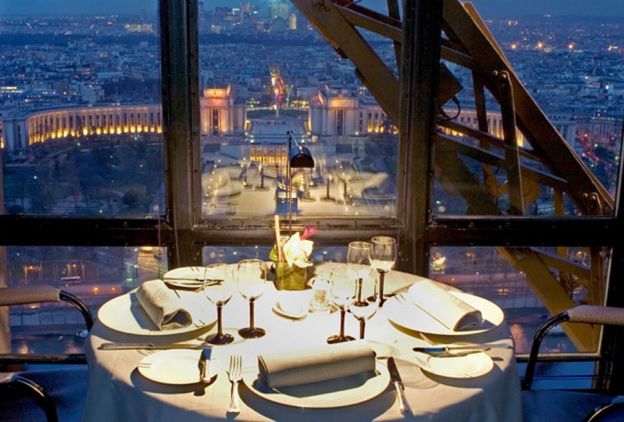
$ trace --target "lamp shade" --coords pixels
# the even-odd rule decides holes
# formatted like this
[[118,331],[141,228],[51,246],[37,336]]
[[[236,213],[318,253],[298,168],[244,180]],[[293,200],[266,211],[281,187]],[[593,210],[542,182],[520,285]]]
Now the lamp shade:
[[314,168],[314,161],[311,153],[309,149],[305,147],[300,145],[296,145],[291,148],[289,152],[289,160],[291,168]]

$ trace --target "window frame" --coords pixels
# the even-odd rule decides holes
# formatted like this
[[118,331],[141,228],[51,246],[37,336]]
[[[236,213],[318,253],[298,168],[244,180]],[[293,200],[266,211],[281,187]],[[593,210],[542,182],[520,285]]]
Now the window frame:
[[[572,246],[578,245],[612,247],[607,298],[607,305],[624,306],[623,286],[615,280],[624,273],[623,239],[617,235],[624,226],[624,216],[620,201],[622,193],[622,165],[620,171],[616,201],[615,216],[571,218],[433,216],[429,204],[432,174],[431,143],[418,140],[433,138],[433,106],[440,54],[440,38],[430,34],[440,34],[442,2],[435,0],[409,0],[404,3],[403,60],[401,71],[401,117],[396,218],[350,218],[296,217],[292,228],[299,230],[310,224],[319,228],[316,238],[319,243],[344,243],[381,234],[397,236],[401,244],[399,269],[427,276],[430,246],[499,246],[503,238],[505,246],[543,245]],[[202,219],[201,213],[198,31],[197,0],[160,0],[161,78],[165,154],[166,214],[151,218],[88,218],[63,216],[0,215],[0,245],[61,246],[158,246],[167,248],[169,267],[201,264],[203,245],[235,245],[243,242],[270,245],[273,238],[270,218],[257,219],[237,218]],[[624,336],[614,330],[606,330],[601,351],[602,379],[620,380],[618,386],[624,385],[624,362],[618,363],[617,354],[624,351]]]

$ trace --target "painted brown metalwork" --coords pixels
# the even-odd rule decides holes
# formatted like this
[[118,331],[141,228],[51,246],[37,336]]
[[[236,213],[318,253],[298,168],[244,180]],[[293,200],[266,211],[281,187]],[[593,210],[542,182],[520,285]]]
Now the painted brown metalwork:
[[[422,262],[428,252],[423,247],[423,227],[434,221],[428,204],[430,187],[418,187],[413,184],[432,183],[430,176],[434,169],[445,190],[459,195],[467,202],[467,215],[524,216],[527,206],[536,203],[541,187],[552,189],[556,215],[564,216],[564,197],[571,198],[579,215],[609,216],[613,213],[614,199],[556,130],[519,80],[501,49],[472,5],[453,0],[443,0],[441,32],[429,27],[433,34],[409,34],[402,31],[422,31],[427,24],[411,13],[410,5],[432,14],[433,7],[427,2],[404,2],[404,16],[401,22],[395,2],[389,1],[389,17],[346,0],[293,0],[295,4],[340,54],[353,62],[357,73],[392,121],[400,127],[404,146],[401,151],[417,170],[399,169],[399,179],[413,186],[402,190],[407,211],[400,219],[404,225],[405,237],[413,246],[404,252],[413,261],[417,272],[424,272]],[[580,283],[589,289],[591,298],[598,303],[604,298],[604,256],[599,248],[591,248],[591,269],[580,267],[566,258],[566,248],[560,248],[558,257],[524,246],[498,248],[518,270],[525,273],[528,281],[552,315],[573,306],[569,290]],[[422,41],[439,45],[441,58],[466,68],[473,74],[475,107],[477,113],[478,129],[459,124],[441,113],[442,106],[462,88],[451,73],[441,62],[440,72],[434,75],[417,65],[410,67],[404,62],[418,45],[427,60],[431,57]],[[358,28],[374,32],[394,42],[399,71],[421,72],[416,76],[397,78],[360,34]],[[590,328],[568,326],[563,328],[580,350],[595,350],[598,333]],[[497,136],[488,128],[486,91],[498,102],[502,116],[503,136]],[[436,102],[430,106],[439,114],[437,135],[426,126],[427,89],[432,90]],[[477,177],[461,157],[469,157],[481,164],[482,177]],[[495,168],[506,171],[506,180],[497,180]],[[397,43],[410,43],[411,50],[404,47],[400,58]],[[414,205],[424,205],[424,214],[415,211]],[[432,146],[423,149],[423,138]],[[414,104],[414,97],[425,104]],[[426,120],[413,125],[414,119]]]

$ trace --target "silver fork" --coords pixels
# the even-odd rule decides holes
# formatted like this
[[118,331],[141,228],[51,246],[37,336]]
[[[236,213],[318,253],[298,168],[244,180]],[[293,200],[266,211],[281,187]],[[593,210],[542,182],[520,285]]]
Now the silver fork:
[[227,411],[229,413],[240,413],[239,402],[240,400],[238,392],[238,384],[242,377],[242,356],[235,354],[230,357],[230,362],[228,374],[229,375],[229,379],[232,383],[231,397],[230,404]]

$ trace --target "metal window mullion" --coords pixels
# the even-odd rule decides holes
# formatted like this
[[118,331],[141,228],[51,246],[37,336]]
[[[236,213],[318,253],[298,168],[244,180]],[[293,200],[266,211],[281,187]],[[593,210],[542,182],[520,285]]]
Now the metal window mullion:
[[442,14],[442,3],[438,0],[405,0],[404,7],[401,77],[400,143],[398,177],[399,189],[399,216],[405,228],[400,244],[400,255],[397,268],[425,276],[428,270],[428,252],[425,240],[425,230],[430,214],[430,195],[433,176],[432,161],[432,141],[435,94],[437,90],[440,55],[440,46]]
[[194,243],[192,230],[198,214],[200,177],[199,170],[199,112],[197,92],[198,63],[197,58],[197,0],[180,1],[170,0],[161,0],[161,25],[162,88],[165,147],[165,167],[167,219],[173,227],[174,235],[173,243],[169,249],[169,267],[202,263],[199,246]]
[[[624,389],[624,363],[621,357],[624,352],[624,327],[609,326],[604,328],[600,349],[603,357],[599,364],[598,371],[598,383],[596,387],[620,394]],[[624,275],[624,248],[620,242],[612,247],[607,278],[607,285],[606,306],[624,307],[624,286],[622,282]],[[624,175],[624,167],[621,163],[624,158],[624,149],[621,144],[620,153],[619,170],[615,200],[615,217],[620,228],[624,222],[624,204],[622,203]],[[624,124],[619,142],[624,143]]]
[[42,246],[169,246],[172,238],[170,225],[161,218],[138,219],[126,218],[95,219],[84,217],[44,216],[18,215],[0,215],[0,232],[4,233],[0,241],[0,245]]

